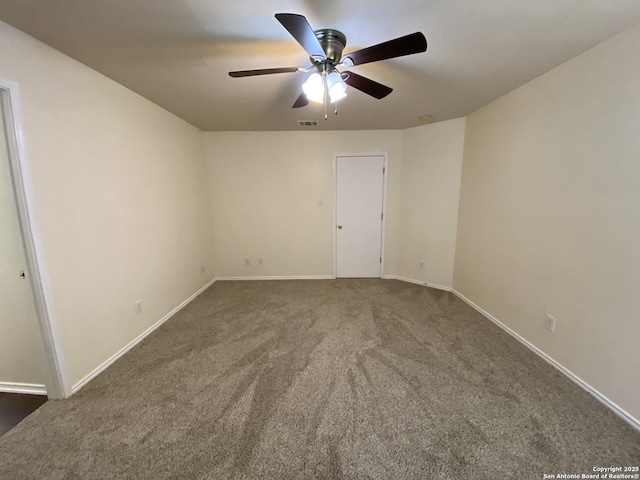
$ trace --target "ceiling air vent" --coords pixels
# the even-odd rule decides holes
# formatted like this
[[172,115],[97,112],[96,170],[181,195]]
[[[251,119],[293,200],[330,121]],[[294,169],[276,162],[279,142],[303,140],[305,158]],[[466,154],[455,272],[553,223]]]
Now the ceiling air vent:
[[298,122],[297,122],[300,127],[313,127],[318,126],[318,121],[312,121],[298,120]]

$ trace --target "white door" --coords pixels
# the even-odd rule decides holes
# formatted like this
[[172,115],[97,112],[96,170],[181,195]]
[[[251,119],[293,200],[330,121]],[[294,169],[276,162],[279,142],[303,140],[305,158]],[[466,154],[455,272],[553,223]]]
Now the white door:
[[33,296],[27,270],[27,261],[20,227],[16,200],[13,186],[10,157],[15,151],[10,106],[7,91],[0,88],[0,390],[44,384],[44,374],[41,355],[42,343]]
[[336,156],[336,277],[341,278],[379,278],[381,274],[383,205],[385,156],[379,155],[370,156]]

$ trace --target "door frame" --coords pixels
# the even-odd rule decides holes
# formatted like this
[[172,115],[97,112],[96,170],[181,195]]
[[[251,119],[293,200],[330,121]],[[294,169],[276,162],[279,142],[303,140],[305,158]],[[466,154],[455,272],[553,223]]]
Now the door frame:
[[364,153],[333,153],[333,221],[332,225],[333,231],[333,269],[332,278],[337,279],[337,210],[338,206],[337,199],[337,161],[338,157],[383,157],[383,166],[384,170],[383,179],[382,215],[383,215],[381,227],[381,249],[380,278],[384,278],[385,250],[386,222],[387,220],[387,187],[388,165],[388,152],[368,152]]
[[13,124],[7,125],[8,135],[13,134],[15,141],[15,151],[9,153],[9,157],[18,215],[27,265],[28,277],[33,295],[46,364],[44,369],[46,394],[51,399],[59,399],[68,398],[72,393],[68,379],[54,306],[52,290],[45,259],[43,244],[38,226],[35,204],[35,198],[23,129],[23,121],[19,87],[17,82],[0,77],[0,89],[8,92]]

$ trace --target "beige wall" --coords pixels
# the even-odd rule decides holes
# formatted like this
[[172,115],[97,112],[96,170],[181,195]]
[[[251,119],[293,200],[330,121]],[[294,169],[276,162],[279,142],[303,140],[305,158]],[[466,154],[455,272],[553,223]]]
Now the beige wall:
[[[211,252],[211,223],[208,202],[202,132],[105,77],[5,24],[0,23],[0,76],[18,82],[21,90],[25,133],[35,192],[36,210],[51,280],[61,339],[72,384],[77,382],[196,291],[212,277]],[[137,316],[133,310],[136,298],[143,301],[143,313]],[[202,263],[207,266],[204,275],[200,270]]]
[[[640,88],[639,26],[609,40],[470,115],[467,119],[454,284],[456,289],[635,416],[640,419],[640,384],[637,380],[640,369],[640,296],[636,291],[640,281]],[[557,317],[557,330],[552,334],[544,329],[546,312]]]
[[[400,176],[401,131],[325,131],[320,132],[226,132],[206,133],[205,138],[209,175],[212,215],[214,225],[215,275],[220,277],[269,276],[331,276],[333,272],[333,153],[388,152],[388,169],[385,273],[395,273],[396,265],[398,184]],[[252,266],[244,266],[244,260],[251,257]],[[256,260],[260,257],[265,260],[261,267]],[[318,200],[323,200],[324,206],[318,207]]]
[[[402,132],[402,172],[400,182],[399,220],[397,272],[398,276],[443,287],[453,288],[453,277],[460,182],[464,139],[465,119],[462,118],[409,129]],[[424,261],[424,269],[419,268],[420,261]]]

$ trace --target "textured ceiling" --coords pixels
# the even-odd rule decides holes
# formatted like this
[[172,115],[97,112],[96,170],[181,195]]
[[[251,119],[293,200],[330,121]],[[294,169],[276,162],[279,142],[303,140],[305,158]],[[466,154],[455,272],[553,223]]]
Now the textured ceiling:
[[[422,124],[418,117],[429,113],[436,122],[467,114],[640,21],[640,3],[636,0],[343,0],[305,1],[135,0],[1,0],[0,19],[37,38],[124,85],[206,131],[239,130],[298,130],[297,120],[320,120],[318,129],[400,129]],[[305,15],[314,28],[335,28],[347,34],[346,53],[416,31],[423,31],[430,45],[426,53],[354,67],[354,71],[393,88],[391,95],[379,101],[351,88],[348,97],[339,103],[339,115],[322,121],[323,107],[315,105],[292,109],[306,75],[296,73],[232,79],[226,73],[231,70],[310,65],[307,55],[273,16],[281,11]]]

